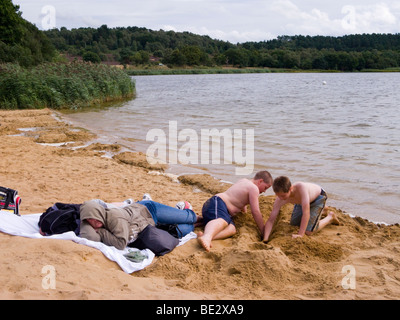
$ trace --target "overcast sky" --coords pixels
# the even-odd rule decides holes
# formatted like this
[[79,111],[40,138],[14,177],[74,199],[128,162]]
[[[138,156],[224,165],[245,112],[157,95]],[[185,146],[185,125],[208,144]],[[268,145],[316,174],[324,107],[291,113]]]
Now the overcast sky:
[[59,28],[64,27],[68,28],[91,27],[97,28],[104,24],[110,27],[120,27],[135,26],[148,28],[154,30],[173,30],[178,32],[187,31],[197,34],[208,35],[215,39],[227,40],[233,43],[251,41],[260,41],[274,39],[280,35],[322,35],[339,36],[347,34],[364,33],[400,33],[400,0],[347,0],[324,1],[318,0],[177,0],[89,0],[82,1],[74,0],[13,0],[14,4],[19,5],[24,18],[35,24],[40,29]]

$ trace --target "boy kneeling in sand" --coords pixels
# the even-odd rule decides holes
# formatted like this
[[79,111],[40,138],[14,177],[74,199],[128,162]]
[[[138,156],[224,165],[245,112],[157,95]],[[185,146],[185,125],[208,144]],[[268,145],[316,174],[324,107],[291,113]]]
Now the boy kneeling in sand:
[[264,242],[268,242],[269,237],[273,226],[282,206],[288,203],[295,204],[292,214],[290,224],[296,226],[300,226],[298,234],[291,235],[294,238],[303,237],[305,234],[310,235],[314,232],[320,230],[330,224],[340,224],[334,212],[329,212],[326,218],[320,221],[321,216],[324,209],[327,198],[326,192],[318,185],[311,183],[297,182],[292,185],[288,177],[282,176],[275,179],[273,183],[273,189],[277,197],[274,204],[271,214],[265,226],[264,233]]
[[211,250],[213,240],[225,239],[232,236],[236,233],[236,228],[232,218],[241,211],[246,212],[246,207],[249,203],[253,217],[260,231],[263,236],[264,222],[259,207],[259,195],[267,190],[271,186],[273,181],[272,177],[268,171],[259,171],[253,179],[241,179],[224,192],[216,195],[211,198],[204,204],[202,209],[203,221],[205,225],[204,233],[198,233],[198,241],[203,248],[207,251]]

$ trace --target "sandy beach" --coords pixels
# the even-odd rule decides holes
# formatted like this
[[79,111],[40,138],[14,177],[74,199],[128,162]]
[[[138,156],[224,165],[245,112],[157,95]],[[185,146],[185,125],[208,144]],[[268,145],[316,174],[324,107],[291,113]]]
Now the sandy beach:
[[[400,299],[400,227],[373,224],[361,218],[352,218],[337,208],[331,208],[337,215],[341,225],[330,225],[314,236],[295,240],[290,236],[298,229],[289,225],[292,206],[284,207],[272,234],[272,240],[267,244],[262,243],[250,212],[237,216],[236,223],[238,233],[230,239],[213,242],[212,252],[205,252],[194,239],[163,257],[156,258],[150,266],[141,271],[131,274],[124,273],[117,264],[109,260],[98,250],[64,240],[30,239],[0,233],[0,299],[191,299],[221,299],[244,300],[287,299]],[[2,145],[0,156],[0,185],[18,190],[22,199],[21,214],[41,213],[56,202],[77,203],[96,198],[111,202],[132,198],[139,201],[145,193],[150,193],[155,201],[174,206],[178,201],[187,200],[192,204],[196,213],[200,214],[203,203],[212,195],[229,186],[207,175],[191,175],[178,178],[163,174],[163,167],[148,167],[143,154],[128,152],[121,145],[92,143],[97,137],[83,128],[75,128],[63,121],[62,116],[50,110],[0,111],[0,134]],[[56,271],[56,289],[43,289],[42,284],[42,268],[47,265],[54,266]],[[260,196],[260,205],[265,221],[268,217],[274,200],[274,196]],[[353,270],[354,277],[349,273],[345,270]]]

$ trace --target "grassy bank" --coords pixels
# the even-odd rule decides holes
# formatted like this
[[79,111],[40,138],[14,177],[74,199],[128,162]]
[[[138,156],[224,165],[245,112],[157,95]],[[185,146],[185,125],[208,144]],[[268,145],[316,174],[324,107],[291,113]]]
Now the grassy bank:
[[[237,74],[260,73],[338,73],[342,71],[334,70],[321,70],[317,69],[313,70],[291,69],[281,68],[200,68],[169,68],[165,67],[161,68],[154,67],[152,68],[129,68],[125,70],[127,74],[131,76],[154,75],[179,75],[202,74]],[[356,72],[400,72],[400,68],[389,68],[387,69],[365,69]]]
[[130,98],[134,95],[135,86],[131,79],[126,73],[119,69],[100,64],[93,64],[87,63],[76,62],[72,63],[46,63],[30,69],[26,69],[14,64],[6,64],[0,65],[0,108],[5,109],[31,109],[50,108],[54,109],[75,108],[86,106],[93,104]]
[[147,75],[178,75],[201,74],[231,74],[254,73],[268,73],[272,72],[271,69],[263,68],[170,68],[150,68],[146,69],[126,69],[127,74],[132,76]]
[[337,72],[339,71],[316,70],[285,69],[283,68],[180,68],[151,68],[139,69],[141,68],[129,69],[129,68],[125,70],[127,74],[131,76],[152,75],[179,75],[202,74],[238,74],[261,73],[297,73],[301,72],[314,73],[322,73]]

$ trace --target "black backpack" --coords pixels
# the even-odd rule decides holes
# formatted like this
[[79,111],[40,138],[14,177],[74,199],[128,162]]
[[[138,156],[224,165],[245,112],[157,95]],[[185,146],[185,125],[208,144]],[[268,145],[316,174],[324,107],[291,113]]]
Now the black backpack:
[[18,195],[18,191],[9,188],[1,187],[0,188],[0,210],[10,211],[11,212],[17,215],[19,215],[19,206],[21,202],[21,198]]
[[80,232],[80,204],[69,204],[57,203],[50,207],[40,216],[38,224],[42,232],[43,233],[49,236],[55,234],[61,234],[67,232],[72,231],[78,236]]

